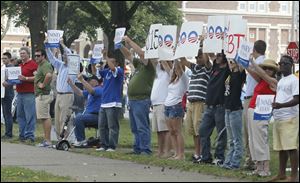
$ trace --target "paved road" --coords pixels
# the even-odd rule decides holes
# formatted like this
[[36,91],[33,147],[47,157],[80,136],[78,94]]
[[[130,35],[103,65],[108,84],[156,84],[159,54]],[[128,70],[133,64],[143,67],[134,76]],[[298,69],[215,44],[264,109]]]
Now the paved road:
[[235,182],[240,180],[218,177],[190,172],[184,172],[177,170],[166,168],[162,172],[162,167],[157,167],[139,164],[127,161],[116,160],[68,152],[60,151],[53,149],[40,148],[28,145],[6,143],[1,141],[1,166],[6,165],[11,165],[29,168],[35,170],[44,170],[55,175],[65,176],[69,176],[79,181],[86,181],[90,182],[95,181],[110,181],[117,182],[121,181],[126,182],[155,181],[172,182],[211,182],[209,181],[218,182]]

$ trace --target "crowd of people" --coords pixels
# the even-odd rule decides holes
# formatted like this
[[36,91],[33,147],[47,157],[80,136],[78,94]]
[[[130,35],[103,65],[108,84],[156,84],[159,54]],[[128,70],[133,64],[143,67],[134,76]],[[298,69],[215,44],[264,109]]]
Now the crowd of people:
[[[270,144],[268,132],[270,120],[258,120],[254,118],[254,111],[257,97],[261,95],[276,95],[272,105],[274,122],[273,129],[273,149],[279,152],[279,173],[272,180],[282,180],[287,178],[285,172],[288,158],[290,158],[292,172],[289,181],[296,181],[298,164],[299,104],[299,79],[292,73],[293,59],[287,55],[283,55],[279,60],[278,65],[275,60],[266,58],[265,53],[267,46],[265,42],[259,39],[255,42],[249,68],[244,68],[233,59],[227,59],[224,53],[213,54],[203,53],[203,40],[202,40],[195,63],[191,62],[185,57],[174,60],[145,59],[145,51],[127,36],[123,36],[124,45],[119,48],[125,59],[130,61],[134,69],[130,77],[127,90],[130,127],[134,138],[132,154],[141,155],[150,155],[154,153],[151,147],[151,130],[157,134],[158,142],[157,157],[178,160],[185,160],[184,138],[182,129],[186,129],[187,133],[193,137],[194,147],[192,162],[202,164],[213,164],[229,170],[244,168],[251,171],[248,175],[265,176],[270,176]],[[54,120],[58,140],[65,121],[72,111],[70,107],[74,104],[74,97],[79,96],[84,97],[86,101],[83,113],[78,113],[74,120],[76,141],[73,145],[77,147],[83,147],[87,145],[85,134],[85,127],[92,125],[99,128],[100,147],[95,150],[113,152],[117,150],[119,138],[119,115],[122,111],[122,92],[125,75],[124,69],[120,65],[120,61],[105,51],[103,57],[107,66],[98,70],[93,63],[90,69],[91,75],[87,78],[81,73],[77,75],[69,75],[68,54],[72,53],[70,49],[65,46],[61,40],[64,51],[59,58],[59,49],[36,50],[34,60],[30,58],[29,49],[24,47],[20,49],[22,75],[18,79],[22,82],[16,85],[17,96],[17,119],[19,126],[19,140],[35,142],[35,126],[37,118],[43,121],[44,139],[38,146],[43,147],[51,147],[50,135],[51,127],[50,104],[53,100],[53,89],[56,94]],[[5,120],[5,134],[3,138],[12,138],[12,126],[11,105],[14,94],[12,82],[6,81],[2,84],[5,88],[5,96],[2,100],[3,112]],[[214,156],[211,152],[211,136],[215,127],[217,132]],[[10,61],[11,55],[7,52],[1,57],[6,67],[13,66]],[[246,84],[245,99],[241,100],[242,87]],[[183,106],[185,93],[187,96],[186,112]],[[192,70],[190,79],[185,72],[186,68]],[[83,89],[75,85],[75,79],[83,85]],[[56,86],[50,86],[55,76]],[[153,114],[151,122],[149,117],[151,110]],[[245,157],[245,162],[242,166],[242,158]]]

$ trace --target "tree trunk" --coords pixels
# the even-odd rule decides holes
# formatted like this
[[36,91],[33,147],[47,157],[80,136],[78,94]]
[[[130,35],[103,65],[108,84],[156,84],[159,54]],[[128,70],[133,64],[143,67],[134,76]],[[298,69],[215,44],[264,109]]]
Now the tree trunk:
[[45,38],[44,31],[45,23],[43,19],[42,18],[44,13],[43,12],[43,2],[41,1],[28,1],[29,9],[30,10],[29,15],[28,27],[29,27],[31,38],[31,42],[32,58],[34,58],[34,55],[35,51],[37,48],[42,49],[44,48],[44,46],[43,42]]

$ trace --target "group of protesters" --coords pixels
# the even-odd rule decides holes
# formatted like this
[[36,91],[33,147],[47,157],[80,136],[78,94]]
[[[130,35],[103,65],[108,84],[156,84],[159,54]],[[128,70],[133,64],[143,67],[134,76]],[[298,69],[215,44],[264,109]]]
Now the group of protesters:
[[[223,168],[233,170],[243,168],[250,170],[249,175],[263,176],[270,176],[269,120],[258,120],[254,118],[254,111],[257,97],[261,95],[276,95],[272,105],[274,122],[273,127],[273,149],[279,152],[279,171],[272,181],[287,179],[285,171],[289,157],[292,171],[289,180],[294,182],[297,176],[299,120],[298,115],[299,105],[299,80],[292,72],[293,60],[289,55],[284,55],[276,61],[265,57],[266,43],[260,39],[255,42],[249,68],[244,68],[233,59],[227,59],[225,52],[214,54],[204,53],[202,39],[195,64],[184,57],[174,60],[145,59],[145,51],[127,36],[123,36],[124,45],[119,48],[125,59],[130,61],[134,69],[128,84],[128,104],[130,127],[134,138],[132,154],[141,155],[150,155],[154,152],[151,148],[151,130],[157,133],[158,144],[157,157],[178,160],[185,160],[183,128],[193,137],[194,147],[192,158],[193,163],[200,164],[214,164]],[[74,96],[81,96],[86,99],[84,112],[77,114],[74,121],[76,141],[73,145],[77,147],[87,146],[87,141],[85,135],[85,127],[93,125],[99,129],[100,146],[95,150],[113,152],[118,148],[119,132],[119,114],[122,110],[122,91],[125,75],[118,59],[104,51],[103,58],[106,62],[106,68],[97,69],[95,64],[91,64],[91,74],[88,78],[81,73],[77,75],[69,75],[68,58],[72,51],[61,42],[64,51],[59,55],[59,49],[34,50],[35,60],[29,58],[30,53],[28,48],[24,47],[20,49],[22,75],[18,79],[22,82],[16,85],[17,96],[17,120],[19,124],[19,141],[35,141],[35,127],[37,118],[43,121],[44,139],[38,146],[43,147],[52,147],[50,136],[51,128],[50,104],[53,99],[53,87],[56,91],[55,114],[54,120],[57,138],[61,138],[60,133],[67,118],[71,115]],[[12,132],[11,101],[13,97],[13,90],[11,82],[6,81],[2,84],[5,88],[5,96],[2,100],[5,122],[5,138],[12,138]],[[211,153],[211,136],[215,127],[217,134],[215,141],[216,146],[214,156]],[[3,63],[8,67],[12,66],[9,62],[11,55],[7,52],[2,55]],[[244,101],[240,100],[244,83],[246,86]],[[187,94],[187,106],[185,111],[183,105],[183,96]],[[190,69],[192,74],[190,78],[186,75],[185,68]],[[75,85],[75,80],[83,85],[84,90]],[[50,87],[55,74],[56,86]],[[151,123],[149,116],[151,110],[153,114]],[[245,156],[244,166],[240,165]]]

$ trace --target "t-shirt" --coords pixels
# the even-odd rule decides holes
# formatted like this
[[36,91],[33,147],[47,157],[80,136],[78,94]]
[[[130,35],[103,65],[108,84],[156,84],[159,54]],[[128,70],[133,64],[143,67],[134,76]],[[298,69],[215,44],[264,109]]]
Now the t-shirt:
[[[249,74],[247,74],[246,81],[246,88],[245,95],[246,97],[251,96],[253,96],[254,89],[257,84],[257,81]],[[255,61],[256,64],[262,64],[264,62],[265,58],[265,57],[266,56],[262,55],[258,57],[257,57]]]
[[[38,66],[36,62],[34,60],[30,60],[25,63],[20,63],[22,75],[25,77],[31,77],[35,75],[33,73],[37,70]],[[16,85],[16,91],[19,93],[34,93],[34,82],[22,81],[22,83]]]
[[245,81],[246,77],[245,71],[239,72],[232,72],[228,77],[225,82],[225,94],[224,92],[225,100],[225,109],[229,109],[232,111],[242,109],[242,103],[240,98],[242,89],[243,86],[242,86]]
[[156,76],[153,85],[151,93],[151,101],[152,105],[157,105],[164,104],[166,98],[168,93],[168,88],[166,87],[169,83],[170,82],[170,78],[169,74],[165,71],[161,70],[161,67],[159,62],[156,66]]
[[256,85],[256,86],[254,90],[254,92],[253,96],[250,101],[249,104],[249,108],[253,108],[253,110],[256,106],[256,101],[257,95],[274,95],[277,93],[273,91],[272,91],[269,86],[269,85],[266,81],[262,80]]
[[133,64],[135,68],[135,71],[129,82],[128,87],[128,94],[129,100],[139,100],[150,99],[151,92],[155,75],[155,70],[153,66],[149,61],[147,65],[144,65],[140,60],[135,58],[133,61]]
[[220,66],[214,63],[213,68],[208,85],[207,85],[206,104],[209,105],[223,105],[224,103],[225,81],[230,73],[230,71],[228,65],[226,67],[222,68],[218,67]]
[[177,104],[181,102],[182,102],[183,95],[184,95],[188,88],[189,80],[186,74],[184,72],[181,77],[174,83],[174,82],[169,84],[168,87],[168,93],[167,97],[165,101],[165,106],[172,106]]
[[98,114],[98,113],[100,109],[101,103],[101,99],[103,91],[103,90],[101,86],[96,86],[98,87],[94,87],[94,89],[95,93],[92,95],[86,90],[83,91],[83,96],[84,94],[85,99],[87,99],[86,111],[85,112],[89,114],[93,113],[94,114]]
[[[293,98],[293,96],[299,95],[299,80],[295,75],[291,74],[291,75],[284,77],[282,77],[279,81],[277,85],[277,92],[275,100],[275,102],[280,103],[285,103],[291,101]],[[273,111],[274,119],[277,120],[284,120],[295,117],[298,115],[299,107],[299,105],[295,105],[297,106],[283,108],[279,109],[274,109]]]
[[103,89],[102,102],[101,107],[107,108],[114,107],[122,107],[122,88],[124,76],[123,68],[117,67],[114,73],[109,68],[99,71],[100,75],[103,79]]
[[50,82],[42,89],[38,87],[38,82],[43,83],[44,80],[47,73],[53,73],[53,69],[50,63],[46,60],[44,60],[38,67],[37,72],[35,76],[34,82],[35,90],[35,94],[36,96],[41,95],[46,95],[50,94],[51,88],[51,82]]
[[191,69],[192,73],[189,85],[188,94],[187,99],[191,102],[199,101],[201,100],[205,100],[206,96],[207,86],[210,76],[210,74],[212,70],[212,68],[207,69],[205,66],[195,65],[197,64],[191,64]]

